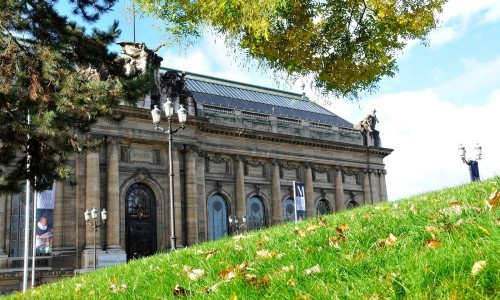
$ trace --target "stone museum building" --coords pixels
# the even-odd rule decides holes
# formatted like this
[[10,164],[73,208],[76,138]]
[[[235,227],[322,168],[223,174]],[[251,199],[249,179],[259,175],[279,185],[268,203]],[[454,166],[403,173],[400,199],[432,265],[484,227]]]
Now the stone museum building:
[[[257,230],[294,219],[293,181],[304,184],[307,217],[336,212],[362,205],[387,201],[384,158],[393,151],[381,146],[379,135],[375,128],[375,111],[366,118],[372,121],[371,127],[361,122],[355,125],[308,99],[304,94],[288,92],[204,76],[161,69],[160,81],[137,107],[120,107],[127,117],[120,125],[102,122],[93,127],[90,137],[103,142],[98,152],[74,156],[71,160],[78,186],[57,182],[54,189],[53,230],[50,253],[36,255],[36,285],[108,265],[154,254],[171,248],[171,223],[175,220],[176,247],[184,247],[234,234],[237,230],[241,232]],[[4,293],[21,288],[23,266],[25,194],[0,195],[0,290]],[[151,112],[155,105],[162,110],[168,96],[177,112],[181,106],[188,111],[185,126],[173,134],[170,171],[168,134],[155,130]],[[95,230],[85,222],[84,212],[93,208],[107,211],[106,223]],[[171,218],[169,181],[173,172],[174,219]],[[173,129],[180,127],[175,113],[171,122]],[[159,126],[169,128],[164,113]],[[235,218],[239,220],[238,228],[233,226]],[[94,253],[94,233],[96,240],[96,253]]]

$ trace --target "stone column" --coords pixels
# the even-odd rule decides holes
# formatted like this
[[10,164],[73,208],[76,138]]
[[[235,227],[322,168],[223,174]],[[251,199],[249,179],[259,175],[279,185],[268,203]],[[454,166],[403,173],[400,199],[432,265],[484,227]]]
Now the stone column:
[[244,157],[237,155],[234,158],[235,185],[234,198],[234,210],[235,217],[240,218],[246,213],[245,202],[245,194],[244,171]]
[[120,213],[119,206],[120,202],[119,195],[119,146],[117,138],[112,137],[108,139],[107,150],[107,205],[106,209],[108,212],[108,218],[106,224],[106,249],[107,253],[124,253],[120,245]]
[[184,217],[183,213],[184,207],[183,208],[184,191],[181,185],[180,162],[182,155],[181,151],[185,148],[182,144],[174,144],[172,150],[174,174],[174,206],[175,220],[176,236],[177,238],[176,243],[178,247],[184,246],[186,242],[184,239],[183,221]]
[[379,203],[380,201],[380,193],[379,189],[380,183],[379,174],[379,170],[373,170],[370,175],[371,181],[371,187],[372,203]]
[[198,157],[195,156],[195,159],[199,161],[196,165],[197,191],[197,204],[198,218],[196,222],[196,226],[198,231],[198,241],[203,241],[208,240],[207,218],[207,201],[205,179],[205,170],[206,166],[205,153],[203,150],[198,149]]
[[309,162],[305,166],[304,186],[305,190],[306,213],[306,217],[311,217],[315,216],[315,212],[316,210],[314,206],[314,194],[313,185],[312,170],[312,166]]
[[334,171],[335,173],[334,177],[335,179],[335,201],[336,211],[338,212],[344,210],[345,210],[345,204],[344,191],[343,184],[342,171],[342,167],[340,166],[336,166]]
[[62,250],[64,246],[63,243],[63,234],[64,226],[63,222],[64,208],[63,204],[64,184],[61,182],[55,182],[55,191],[54,223],[53,252],[58,252]]
[[272,225],[280,223],[283,219],[282,214],[282,195],[281,190],[280,177],[279,162],[275,159],[273,159],[270,166],[271,170],[271,187],[272,217],[271,219]]
[[380,173],[380,201],[383,202],[388,201],[388,197],[386,183],[385,174],[386,176],[387,172],[386,170],[381,170]]
[[185,162],[185,186],[186,208],[186,245],[192,245],[198,243],[198,210],[197,195],[196,184],[197,180],[196,163],[196,155],[195,151],[194,146],[191,145],[186,147],[184,160]]
[[[100,182],[99,159],[99,152],[91,152],[87,154],[85,185],[85,200],[86,208],[90,211],[94,208],[99,211],[99,214],[97,222],[101,223],[100,214]],[[95,233],[96,252],[97,260],[102,249],[100,242],[100,232],[102,228],[98,228],[94,234],[94,229],[89,225],[86,226],[85,243],[85,248],[82,255],[82,268],[94,268],[94,263],[98,266],[98,261],[94,261],[94,235]],[[90,222],[92,223],[93,221],[91,216]]]
[[371,191],[370,176],[371,170],[367,169],[363,169],[363,178],[362,182],[363,188],[363,200],[364,204],[372,204]]

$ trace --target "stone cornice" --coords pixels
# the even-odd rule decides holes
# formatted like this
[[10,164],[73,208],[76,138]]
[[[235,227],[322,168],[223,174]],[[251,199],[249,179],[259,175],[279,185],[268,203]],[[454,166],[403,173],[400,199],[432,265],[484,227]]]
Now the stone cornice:
[[241,128],[224,126],[213,124],[203,124],[198,128],[203,132],[224,135],[235,136],[258,140],[277,142],[314,147],[339,150],[354,152],[365,153],[368,151],[372,154],[376,154],[386,156],[393,152],[393,149],[377,147],[369,147],[361,145],[355,145],[324,140],[315,139],[306,137],[285,135],[275,133],[258,131],[247,129],[242,130]]

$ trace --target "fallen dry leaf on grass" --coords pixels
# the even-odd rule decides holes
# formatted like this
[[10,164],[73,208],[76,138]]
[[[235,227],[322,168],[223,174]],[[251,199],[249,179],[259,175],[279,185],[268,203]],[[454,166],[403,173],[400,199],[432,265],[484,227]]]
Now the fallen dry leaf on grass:
[[172,291],[175,297],[183,296],[188,296],[192,293],[190,291],[181,286],[177,284],[173,290]]
[[494,210],[498,207],[500,200],[500,192],[497,191],[499,190],[496,190],[490,195],[489,200],[486,201],[486,205],[487,205],[490,211]]
[[474,276],[478,275],[481,271],[485,269],[486,265],[486,261],[479,261],[475,263],[474,264],[471,271],[471,275]]
[[321,271],[321,269],[319,265],[316,265],[306,270],[305,271],[306,274],[309,275],[317,273],[320,273]]
[[229,268],[221,271],[220,271],[218,275],[224,280],[230,280],[236,277],[236,273],[235,273],[234,269]]
[[195,269],[193,270],[187,274],[188,278],[194,281],[198,280],[200,278],[204,275],[204,270],[199,269]]
[[389,236],[389,237],[381,241],[380,240],[379,246],[390,246],[394,245],[397,241],[397,239],[391,232]]
[[435,248],[439,247],[439,246],[441,242],[434,239],[430,239],[432,240],[427,240],[425,243],[428,248]]

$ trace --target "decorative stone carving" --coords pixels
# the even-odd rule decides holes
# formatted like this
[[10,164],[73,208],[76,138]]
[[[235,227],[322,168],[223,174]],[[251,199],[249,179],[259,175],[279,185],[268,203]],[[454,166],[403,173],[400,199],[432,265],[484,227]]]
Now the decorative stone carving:
[[312,173],[313,181],[324,182],[332,182],[331,174],[329,169],[317,166],[316,166],[312,168]]
[[230,163],[228,159],[227,158],[223,158],[220,154],[216,154],[216,155],[212,157],[208,157],[208,156],[205,158],[206,162],[206,172],[214,173],[231,174],[230,169]]
[[266,163],[262,161],[254,160],[247,160],[246,162],[245,160],[244,171],[246,176],[251,175],[249,176],[254,176],[267,177],[266,167]]
[[138,181],[143,182],[145,182],[147,178],[151,179],[153,179],[152,178],[148,169],[143,167],[142,168],[138,168],[134,174],[134,177],[136,177]]
[[342,175],[343,183],[348,184],[359,185],[361,184],[361,180],[360,176],[359,171],[358,171],[351,169],[347,169],[347,168],[343,170]]
[[281,163],[280,166],[280,178],[297,180],[300,179],[300,167],[301,166],[288,163]]
[[215,188],[219,194],[220,192],[221,194],[223,186],[223,182],[221,181],[217,181],[215,184]]
[[255,193],[258,197],[261,193],[262,186],[259,184],[254,184],[255,192]]
[[147,47],[144,43],[126,42],[119,42],[118,45],[121,46],[121,56],[119,59],[124,65],[126,75],[130,76],[141,75],[145,74],[150,68],[158,69],[160,66],[163,58],[159,57],[156,53],[163,45],[160,46],[153,50],[147,48]]

